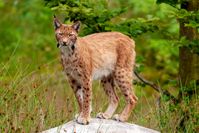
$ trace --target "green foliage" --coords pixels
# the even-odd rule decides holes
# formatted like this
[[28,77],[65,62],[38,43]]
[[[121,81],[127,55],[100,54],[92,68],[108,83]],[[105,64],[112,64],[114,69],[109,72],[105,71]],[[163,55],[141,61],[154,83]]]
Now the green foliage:
[[177,45],[179,47],[183,46],[188,48],[191,52],[195,54],[199,54],[199,40],[198,39],[190,40],[186,39],[186,37],[181,37],[180,39],[175,41],[174,43],[173,41],[174,45]]
[[[67,21],[75,21],[80,20],[85,26],[82,30],[82,35],[85,35],[98,32],[109,31],[119,31],[124,33],[130,36],[134,36],[140,35],[149,31],[153,32],[158,29],[157,25],[153,25],[152,20],[146,20],[142,18],[143,19],[137,20],[133,19],[125,20],[119,20],[119,23],[117,18],[118,17],[123,13],[126,12],[128,8],[124,8],[120,7],[116,8],[112,8],[108,7],[107,2],[102,0],[97,2],[95,1],[64,1],[48,0],[44,0],[46,1],[46,5],[50,7],[54,11],[59,11],[63,13],[64,13],[65,19]],[[113,20],[113,19],[117,19],[117,20]]]
[[[159,120],[160,121],[159,126],[162,132],[175,132],[173,131],[182,132],[187,132],[185,133],[193,132],[197,132],[197,126],[199,121],[198,114],[197,109],[198,111],[198,102],[199,98],[196,92],[194,93],[192,97],[189,97],[185,96],[186,91],[184,94],[183,92],[183,97],[181,102],[176,104],[169,100],[168,100],[169,98],[164,96],[162,97],[161,97],[159,106],[160,108],[158,111],[159,116],[158,114],[157,116]],[[196,86],[194,89],[196,90]],[[182,87],[181,89],[183,89]],[[173,124],[174,123],[176,124]],[[183,127],[185,128],[182,128]]]
[[180,3],[180,1],[183,1],[181,0],[157,0],[156,3],[158,4],[165,3],[175,7],[176,5]]
[[184,9],[180,9],[176,10],[173,10],[173,12],[170,12],[170,17],[174,17],[181,21],[181,22],[185,23],[185,26],[188,27],[195,28],[199,28],[199,11],[188,11]]
[[158,30],[158,26],[153,23],[153,20],[147,20],[143,19],[139,18],[141,19],[131,19],[125,20],[117,24],[112,24],[112,26],[106,27],[105,27],[107,31],[118,31],[123,33],[127,35],[132,37],[136,37],[143,34],[143,33],[150,32],[154,32]]
[[70,0],[68,1],[55,1],[45,0],[47,5],[53,9],[51,10],[60,10],[58,11],[64,12],[65,20],[68,21],[74,21],[79,20],[87,27],[84,27],[83,31],[82,31],[84,35],[87,34],[103,31],[105,31],[105,28],[107,24],[113,17],[117,16],[125,11],[127,9],[116,8],[118,9],[112,9],[114,10],[107,9],[107,3],[104,1],[98,1],[101,3],[99,4],[96,2],[92,2],[82,1],[84,2]]
[[[185,27],[197,29],[198,32],[199,30],[199,10],[193,11],[189,11],[185,9],[179,9],[178,6],[179,4],[183,4],[183,3],[187,4],[186,2],[188,1],[184,0],[157,0],[156,3],[161,4],[161,3],[165,3],[174,7],[174,10],[170,11],[169,13],[169,17],[178,19],[180,23],[184,23]],[[186,44],[185,41],[181,41],[184,40],[185,40],[184,38],[182,39],[180,39],[180,41],[178,41],[179,46],[184,46],[189,47],[189,49],[195,53],[198,53],[199,48],[199,44],[198,42],[199,40],[192,40],[186,41]]]
[[[179,39],[179,26],[176,18],[183,19],[187,18],[194,21],[187,21],[186,26],[198,28],[198,16],[198,12],[189,12],[172,7],[165,4],[156,5],[154,0],[137,1],[133,0],[124,1],[120,0],[109,1],[105,0],[81,0],[76,1],[72,0],[45,0],[45,5],[39,0],[14,0],[12,1],[0,0],[0,13],[1,17],[0,24],[1,25],[0,32],[0,102],[0,132],[38,132],[56,126],[73,119],[78,110],[76,101],[72,91],[65,80],[59,60],[59,52],[56,46],[52,22],[54,13],[65,20],[65,23],[78,20],[82,22],[81,36],[96,32],[109,31],[120,31],[135,39],[136,45],[138,71],[148,79],[156,81],[161,84],[163,88],[168,88],[171,93],[177,96],[179,89],[175,87],[178,74],[177,70],[178,66],[178,47],[185,45],[197,53],[198,49],[193,50],[193,46],[198,46],[198,40],[194,40],[190,43],[183,37]],[[169,131],[171,132],[181,130],[174,127],[185,115],[186,110],[191,116],[186,123],[187,131],[195,131],[198,119],[196,106],[198,108],[198,96],[194,95],[195,101],[191,102],[190,97],[183,96],[183,103],[176,105],[170,102],[169,97],[163,96],[161,100],[162,109],[157,108],[155,102],[160,95],[142,84],[134,87],[139,98],[139,100],[134,112],[128,121],[165,132]],[[93,118],[97,112],[104,111],[108,104],[108,100],[99,83],[94,83],[93,88]],[[118,93],[121,97],[120,106],[117,111],[118,114],[124,105],[124,99],[119,91]],[[180,87],[184,92],[188,93],[187,88]]]
[[[53,42],[54,42],[54,38],[52,38],[53,34],[48,33],[50,32],[52,33],[53,29],[52,23],[50,20],[52,19],[51,13],[49,9],[45,8],[41,5],[37,5],[38,1],[36,0],[31,1],[29,0],[27,1],[25,0],[18,3],[17,1],[10,1],[2,2],[5,3],[1,8],[0,15],[4,17],[1,19],[0,24],[4,28],[0,28],[0,51],[4,51],[0,55],[1,63],[1,67],[6,62],[10,60],[10,58],[14,58],[14,61],[23,60],[25,64],[31,64],[31,70],[38,66],[36,65],[39,57],[40,57],[41,64],[45,62],[53,59],[56,53],[52,50],[55,46]],[[45,28],[47,27],[52,27],[52,28]],[[28,7],[24,5],[29,5]],[[36,52],[41,51],[43,52]]]

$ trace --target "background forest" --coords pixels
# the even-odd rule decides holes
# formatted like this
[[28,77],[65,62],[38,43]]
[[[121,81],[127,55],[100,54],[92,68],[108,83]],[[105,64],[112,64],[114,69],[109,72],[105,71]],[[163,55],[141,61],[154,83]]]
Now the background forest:
[[[35,132],[42,131],[49,128],[54,127],[73,119],[78,110],[76,101],[72,91],[69,86],[63,73],[60,61],[59,51],[56,47],[56,43],[54,35],[53,16],[55,14],[64,22],[69,24],[73,21],[80,20],[82,24],[80,34],[81,37],[95,32],[112,31],[119,31],[133,38],[136,43],[136,50],[137,54],[136,61],[137,66],[136,71],[146,79],[156,84],[157,91],[153,88],[141,83],[136,82],[134,88],[139,99],[138,103],[129,120],[130,123],[134,123],[163,132],[185,132],[190,133],[199,131],[199,98],[198,94],[199,56],[199,0],[93,0],[42,0],[0,0],[0,106],[0,132]],[[108,104],[108,100],[98,81],[93,84],[93,108],[92,117],[106,108]],[[120,96],[120,104],[117,112],[120,112],[124,104],[124,99],[119,91],[117,91]],[[186,61],[181,57],[188,57]]]

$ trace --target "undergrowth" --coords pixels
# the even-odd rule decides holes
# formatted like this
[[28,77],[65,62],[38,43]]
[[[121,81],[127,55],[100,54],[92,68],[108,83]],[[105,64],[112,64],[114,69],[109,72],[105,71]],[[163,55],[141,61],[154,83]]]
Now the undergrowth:
[[[36,132],[45,130],[67,122],[73,119],[78,110],[77,104],[71,88],[69,87],[58,58],[54,59],[48,63],[41,66],[33,71],[28,71],[29,64],[20,65],[20,63],[16,58],[12,58],[8,62],[1,67],[0,94],[0,132]],[[198,111],[198,95],[194,94],[191,98],[187,97],[183,97],[181,103],[174,103],[165,96],[161,96],[157,93],[151,92],[151,88],[136,86],[134,88],[139,99],[138,103],[135,109],[132,113],[129,120],[130,123],[134,123],[163,132],[183,132],[190,133],[198,131],[199,116]],[[92,118],[99,112],[105,110],[108,104],[108,100],[99,82],[94,82],[93,87],[93,105]],[[118,88],[117,91],[120,98],[120,105],[116,112],[121,112],[125,104],[125,101]],[[9,71],[10,65],[16,65],[17,71],[11,75]],[[184,120],[186,124],[185,128],[181,129],[182,120]],[[11,63],[13,60],[15,63]]]

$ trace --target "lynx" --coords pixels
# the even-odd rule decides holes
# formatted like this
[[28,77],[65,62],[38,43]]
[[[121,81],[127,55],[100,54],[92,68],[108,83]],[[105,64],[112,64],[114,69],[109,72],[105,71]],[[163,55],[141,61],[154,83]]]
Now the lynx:
[[[80,27],[80,22],[78,21],[71,25],[67,25],[62,23],[54,16],[55,35],[57,42],[57,46],[60,50],[61,54],[61,60],[65,74],[66,74],[71,87],[73,90],[79,106],[79,114],[75,121],[81,124],[89,124],[90,119],[91,107],[92,83],[93,80],[100,80],[104,90],[109,99],[109,104],[107,110],[103,112],[97,114],[97,118],[106,119],[113,117],[113,119],[122,122],[127,120],[138,99],[135,95],[132,89],[133,71],[133,65],[134,67],[136,53],[135,52],[135,44],[133,40],[127,36],[121,33],[117,32],[105,32],[88,35],[84,37],[79,37],[78,34]],[[118,105],[119,100],[114,88],[119,87],[124,96],[126,101],[126,105],[124,109],[121,114],[117,114],[113,115],[116,109]]]

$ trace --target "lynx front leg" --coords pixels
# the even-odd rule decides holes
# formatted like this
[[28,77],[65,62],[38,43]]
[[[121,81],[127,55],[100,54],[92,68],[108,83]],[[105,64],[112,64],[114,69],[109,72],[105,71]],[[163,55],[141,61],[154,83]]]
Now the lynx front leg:
[[71,78],[70,77],[69,82],[71,86],[71,88],[72,88],[78,103],[79,107],[79,112],[82,112],[83,96],[82,90],[83,90],[80,84],[78,84],[78,83],[75,79]]
[[84,81],[82,85],[83,88],[82,89],[83,95],[82,110],[80,114],[77,119],[77,122],[84,125],[89,124],[90,120],[91,106],[91,93],[92,95],[91,90],[91,81],[90,79],[86,80],[84,78]]
[[109,98],[109,105],[107,109],[104,113],[101,112],[97,114],[97,118],[106,119],[107,119],[111,118],[116,109],[118,105],[118,98],[115,92],[114,85],[113,77],[112,76],[108,76],[110,77],[103,78],[101,82],[102,82],[103,87],[106,93]]

